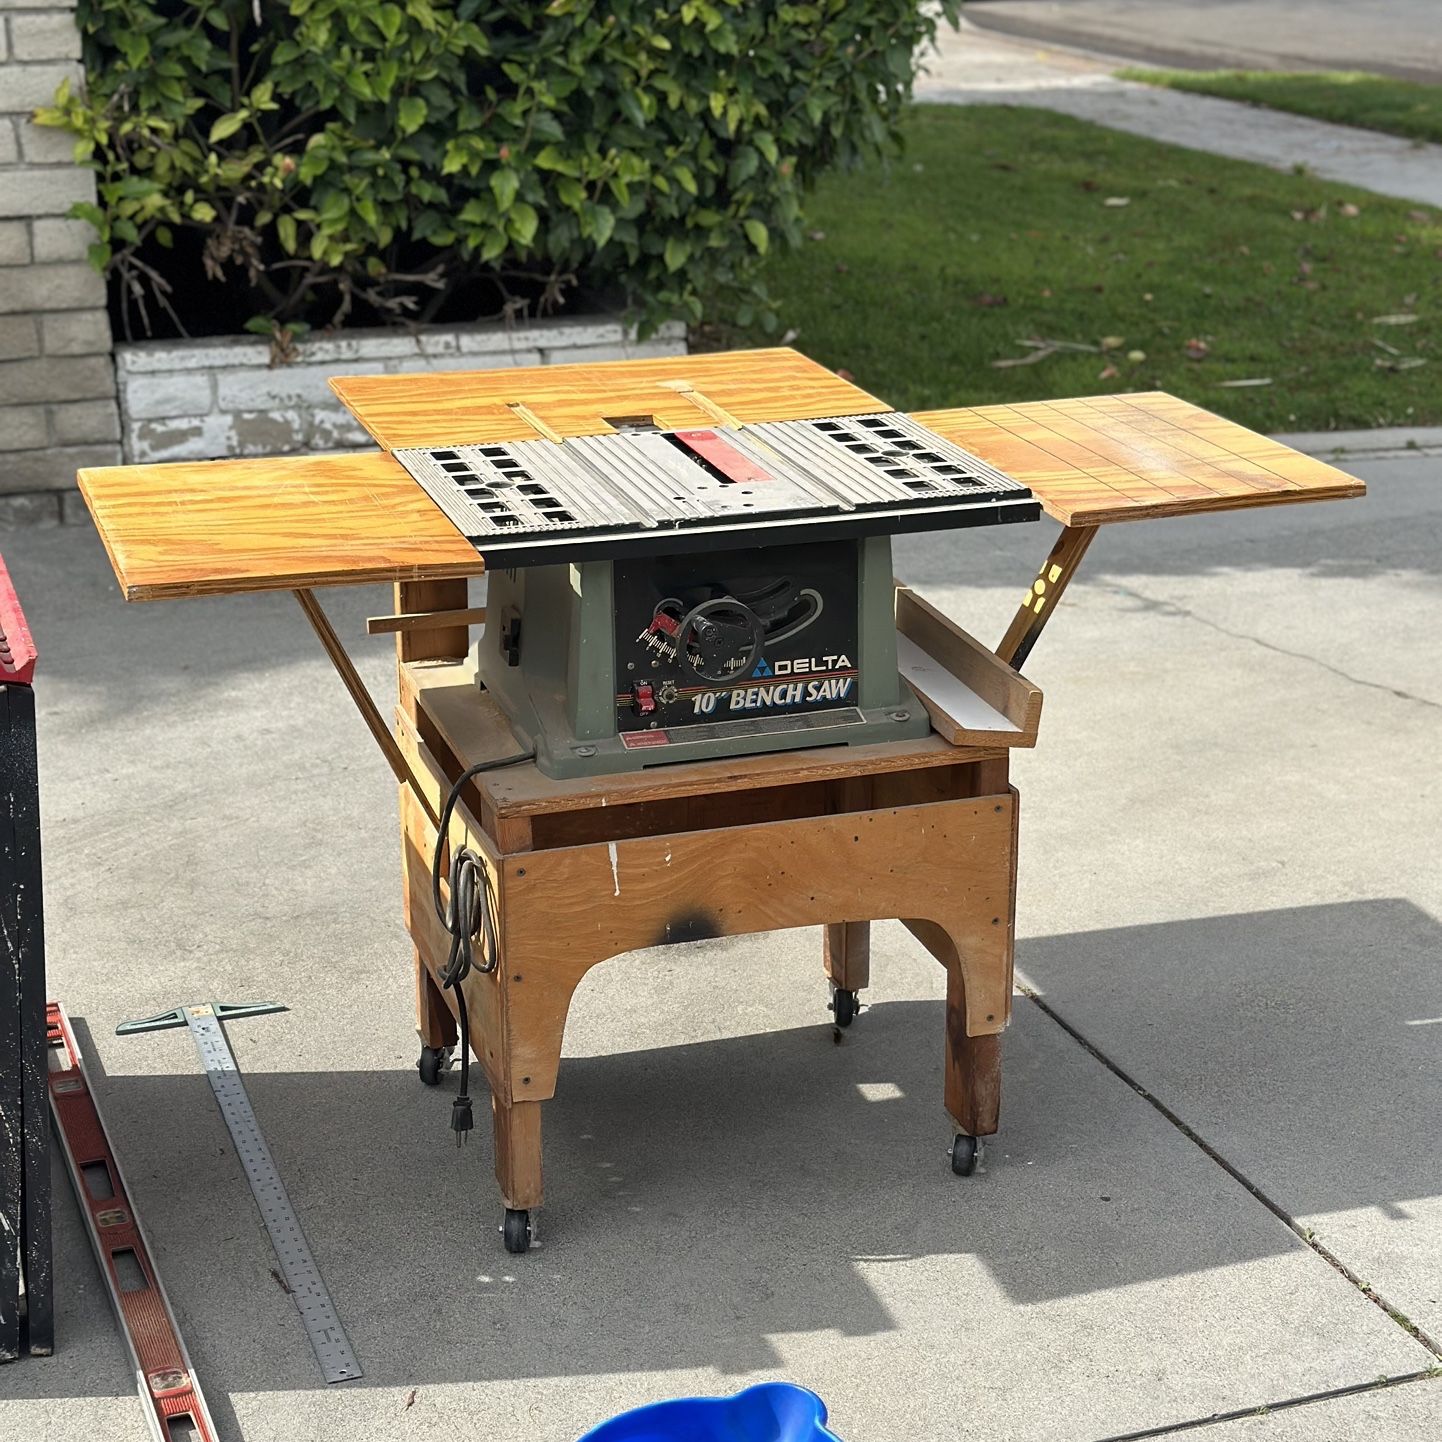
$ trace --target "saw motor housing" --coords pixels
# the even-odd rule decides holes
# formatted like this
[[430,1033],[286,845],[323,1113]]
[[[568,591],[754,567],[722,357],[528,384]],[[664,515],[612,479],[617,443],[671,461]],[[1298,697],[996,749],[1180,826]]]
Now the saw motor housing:
[[684,761],[831,744],[865,744],[922,737],[930,730],[927,712],[897,672],[890,537],[871,537],[539,566],[490,573],[486,624],[473,652],[477,675],[549,776],[568,778]]

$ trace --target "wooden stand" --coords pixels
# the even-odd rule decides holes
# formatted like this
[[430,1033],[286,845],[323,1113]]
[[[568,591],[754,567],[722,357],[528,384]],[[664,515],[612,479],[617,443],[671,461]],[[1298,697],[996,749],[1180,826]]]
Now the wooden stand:
[[[550,781],[529,765],[482,774],[464,788],[450,826],[450,846],[467,845],[483,857],[495,901],[500,955],[493,973],[473,972],[463,985],[472,1049],[492,1089],[497,1178],[507,1209],[526,1212],[542,1203],[541,1105],[554,1094],[571,994],[590,967],[622,953],[668,943],[810,925],[825,927],[824,969],[832,984],[837,1024],[849,1024],[856,994],[869,982],[869,922],[900,918],[947,970],[945,1104],[960,1131],[973,1138],[997,1131],[999,1102],[999,1035],[1010,1013],[1018,805],[1002,745],[956,746],[935,735],[914,743],[822,749],[690,764],[571,782]],[[505,759],[519,749],[498,710],[476,687],[459,633],[402,629],[397,741],[420,787],[400,786],[406,917],[415,948],[417,1025],[424,1046],[446,1048],[456,1040],[455,995],[437,984],[450,944],[431,902],[431,866],[441,805],[455,778],[476,762]],[[417,596],[411,586],[400,586],[397,613],[426,605],[462,609],[464,594]],[[1014,678],[1024,708],[1039,710],[1040,695]]]
[[[526,1212],[542,1200],[540,1106],[553,1095],[570,996],[589,967],[630,950],[676,941],[805,925],[823,926],[835,1021],[844,1026],[869,978],[869,921],[899,916],[947,970],[945,1103],[962,1133],[952,1152],[956,1171],[975,1165],[974,1138],[997,1129],[1000,1036],[1010,1009],[1017,799],[1008,785],[1008,747],[1034,745],[1042,696],[1017,674],[1098,530],[1109,523],[1362,495],[1357,479],[1171,396],[1154,393],[935,411],[915,418],[1027,486],[1063,529],[994,654],[904,588],[897,594],[898,668],[925,705],[935,732],[924,741],[779,753],[557,783],[525,765],[480,776],[463,791],[446,843],[468,845],[482,858],[497,923],[497,968],[463,982],[468,1028],[492,1091],[498,1179],[508,1206],[507,1245],[524,1251]],[[455,1041],[458,998],[435,983],[450,940],[433,909],[430,868],[444,796],[467,765],[515,756],[516,741],[464,668],[469,630],[485,613],[470,605],[465,578],[484,573],[484,561],[389,452],[394,447],[518,442],[609,435],[620,417],[645,416],[662,430],[874,413],[886,404],[792,350],[782,349],[486,372],[335,378],[332,386],[383,449],[368,454],[84,469],[78,478],[127,600],[292,589],[401,786],[406,918],[416,951],[416,1017],[424,1044],[441,1049]],[[394,615],[373,618],[370,629],[397,634],[401,698],[394,732],[376,706],[313,592],[320,586],[395,581]]]

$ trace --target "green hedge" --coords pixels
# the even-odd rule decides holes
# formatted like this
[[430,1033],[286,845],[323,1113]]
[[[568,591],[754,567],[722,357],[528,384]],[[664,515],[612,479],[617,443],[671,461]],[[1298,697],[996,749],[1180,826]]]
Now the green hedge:
[[98,232],[91,259],[114,277],[122,310],[149,331],[214,332],[216,312],[241,302],[253,329],[434,319],[461,293],[476,310],[558,306],[571,286],[620,291],[647,328],[668,317],[701,320],[704,304],[745,325],[771,316],[759,264],[771,245],[798,240],[802,196],[821,171],[875,154],[890,144],[913,77],[913,56],[938,23],[916,0],[608,0],[79,0],[88,88],[83,96],[63,90],[40,118],[76,134],[78,154],[98,170],[100,204],[76,209]]

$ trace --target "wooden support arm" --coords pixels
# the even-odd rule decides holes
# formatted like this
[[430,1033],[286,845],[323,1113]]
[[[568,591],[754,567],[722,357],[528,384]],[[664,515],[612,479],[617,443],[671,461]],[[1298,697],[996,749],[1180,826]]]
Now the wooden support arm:
[[295,589],[294,594],[352,699],[399,782],[410,787],[434,825],[439,819],[427,792],[422,786],[395,737],[386,723],[324,611],[310,589]]
[[1066,526],[1058,538],[996,650],[996,656],[1018,671],[1024,665],[1051,614],[1089,547],[1098,526]]

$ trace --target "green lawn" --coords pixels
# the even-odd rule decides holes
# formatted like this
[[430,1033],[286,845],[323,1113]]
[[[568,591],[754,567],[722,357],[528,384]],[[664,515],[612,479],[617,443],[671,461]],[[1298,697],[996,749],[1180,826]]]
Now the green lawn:
[[1380,131],[1415,140],[1442,142],[1442,84],[1421,84],[1364,72],[1271,72],[1228,70],[1211,71],[1129,68],[1119,72],[1120,78],[1251,103],[1323,120]]
[[[1317,429],[1442,422],[1438,313],[1442,306],[1442,213],[1340,186],[1156,143],[1040,111],[1016,108],[923,106],[907,120],[905,153],[891,164],[826,179],[807,207],[808,238],[799,251],[773,256],[767,279],[796,347],[906,409],[1162,388],[1263,430]],[[705,337],[718,344],[776,343],[756,329],[717,326]],[[1226,381],[1271,382],[1231,388]]]

